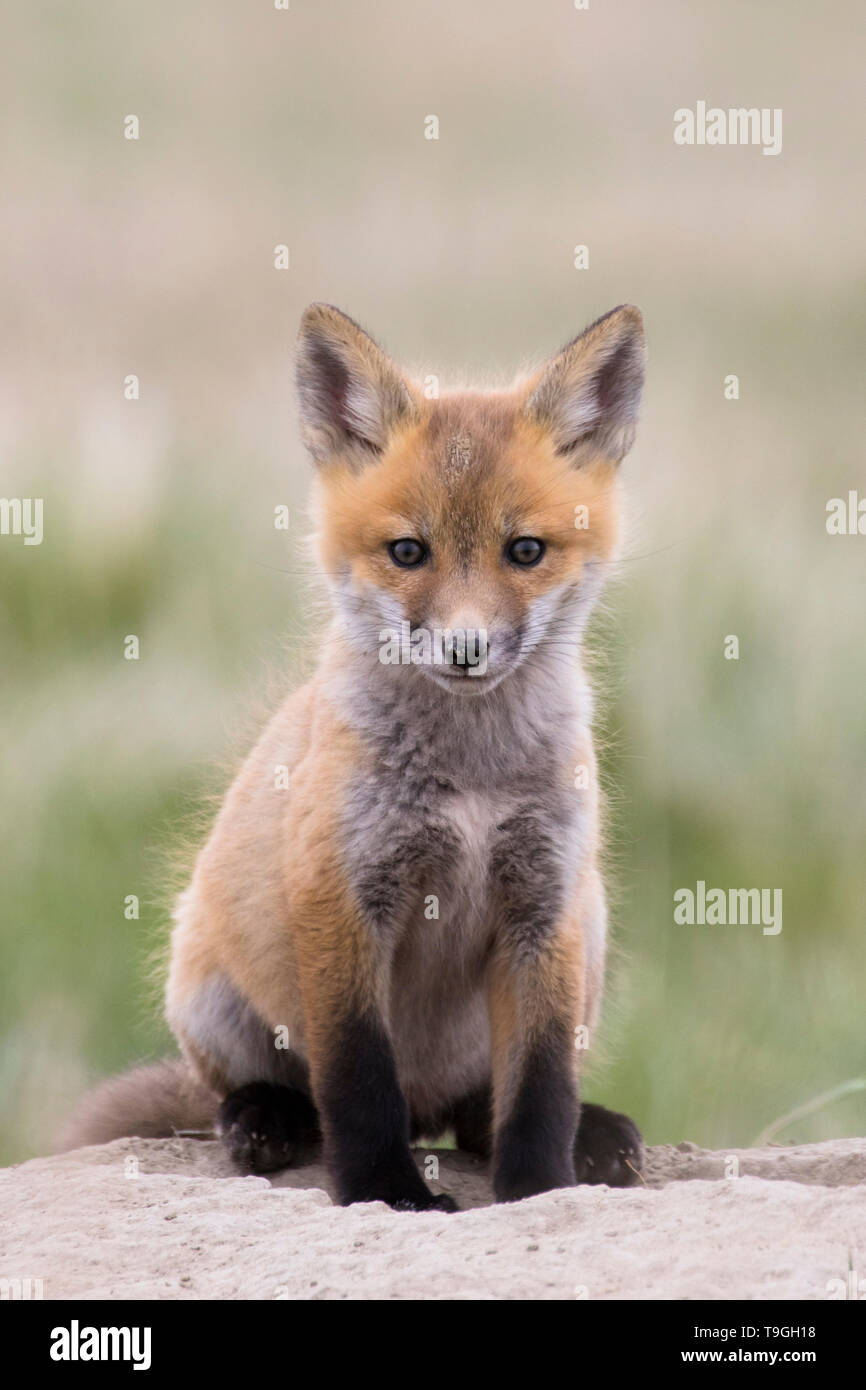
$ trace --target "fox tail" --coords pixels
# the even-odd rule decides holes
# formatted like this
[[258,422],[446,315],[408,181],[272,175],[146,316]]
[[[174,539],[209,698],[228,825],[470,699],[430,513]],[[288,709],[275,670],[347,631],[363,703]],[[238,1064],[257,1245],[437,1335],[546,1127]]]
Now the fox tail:
[[86,1094],[67,1121],[61,1133],[58,1149],[64,1151],[84,1146],[103,1144],[122,1137],[167,1138],[182,1134],[209,1137],[213,1134],[219,1100],[216,1094],[197,1080],[184,1061],[176,1059],[138,1067],[126,1073],[108,1079]]

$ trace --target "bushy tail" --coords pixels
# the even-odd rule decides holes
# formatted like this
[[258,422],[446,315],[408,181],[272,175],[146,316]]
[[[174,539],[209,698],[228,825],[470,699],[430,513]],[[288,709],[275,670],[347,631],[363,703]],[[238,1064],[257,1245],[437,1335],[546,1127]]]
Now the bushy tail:
[[58,1148],[62,1151],[89,1145],[104,1144],[121,1137],[164,1138],[191,1131],[206,1137],[213,1131],[219,1099],[214,1092],[196,1080],[186,1063],[179,1059],[139,1067],[127,1073],[106,1080],[85,1096],[64,1127]]

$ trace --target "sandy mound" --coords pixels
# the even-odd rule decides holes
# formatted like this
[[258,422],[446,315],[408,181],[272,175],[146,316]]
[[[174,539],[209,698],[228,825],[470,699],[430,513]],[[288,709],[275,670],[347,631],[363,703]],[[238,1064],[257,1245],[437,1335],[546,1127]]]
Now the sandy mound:
[[828,1281],[845,1280],[849,1264],[866,1260],[866,1140],[843,1140],[808,1146],[711,1153],[687,1144],[650,1150],[645,1185],[628,1191],[583,1187],[550,1193],[509,1206],[494,1206],[483,1165],[463,1154],[418,1151],[419,1165],[438,1161],[441,1180],[430,1185],[452,1193],[464,1209],[458,1214],[395,1214],[379,1202],[343,1209],[332,1205],[323,1168],[315,1165],[267,1179],[233,1177],[218,1143],[192,1140],[146,1141],[134,1139],[31,1162],[0,1172],[0,1278],[43,1279],[45,1298],[314,1298],[323,1299],[828,1298]]

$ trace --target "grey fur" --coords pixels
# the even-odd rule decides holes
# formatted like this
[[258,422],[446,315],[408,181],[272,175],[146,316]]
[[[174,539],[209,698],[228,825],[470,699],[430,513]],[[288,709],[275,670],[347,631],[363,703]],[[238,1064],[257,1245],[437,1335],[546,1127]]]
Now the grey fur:
[[[433,1113],[490,1078],[486,985],[490,953],[496,949],[529,966],[555,926],[581,872],[587,794],[563,781],[564,752],[592,717],[587,685],[563,677],[562,643],[566,629],[575,643],[592,597],[572,591],[563,601],[564,611],[534,638],[533,656],[488,694],[455,699],[413,667],[389,667],[359,655],[349,681],[335,675],[332,696],[371,750],[374,771],[356,780],[343,822],[344,854],[358,898],[391,963],[388,1023],[400,1080],[413,1113]],[[424,915],[428,897],[438,898],[438,919]]]
[[211,1074],[212,1083],[222,1095],[253,1081],[268,1081],[310,1092],[308,1067],[299,1048],[300,1040],[289,1037],[289,1048],[276,1047],[276,1033],[269,1029],[249,1003],[224,975],[215,975],[196,993],[185,1018],[185,1036],[188,1049]]

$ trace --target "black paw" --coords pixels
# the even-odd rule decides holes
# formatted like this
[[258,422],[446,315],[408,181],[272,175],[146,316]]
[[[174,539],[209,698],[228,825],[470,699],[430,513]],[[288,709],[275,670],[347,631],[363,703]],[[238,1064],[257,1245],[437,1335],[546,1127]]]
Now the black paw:
[[299,1091],[265,1082],[247,1084],[232,1093],[221,1103],[217,1118],[217,1131],[223,1140],[233,1163],[241,1171],[248,1174],[262,1174],[283,1169],[311,1155],[320,1140],[316,1109],[312,1102]]
[[391,1203],[394,1210],[401,1211],[416,1211],[437,1210],[447,1212],[455,1212],[460,1210],[453,1198],[446,1194],[435,1195],[429,1192],[425,1197],[409,1197],[397,1200]]
[[453,1198],[446,1194],[436,1195],[430,1191],[417,1169],[408,1149],[405,1153],[397,1153],[390,1164],[379,1164],[366,1158],[350,1170],[344,1165],[341,1172],[339,1162],[335,1176],[339,1204],[346,1206],[356,1203],[382,1201],[396,1211],[415,1212],[435,1210],[453,1212],[459,1209]]
[[593,1104],[582,1104],[575,1144],[575,1165],[578,1182],[623,1187],[638,1183],[644,1155],[642,1137],[634,1122],[626,1116]]

